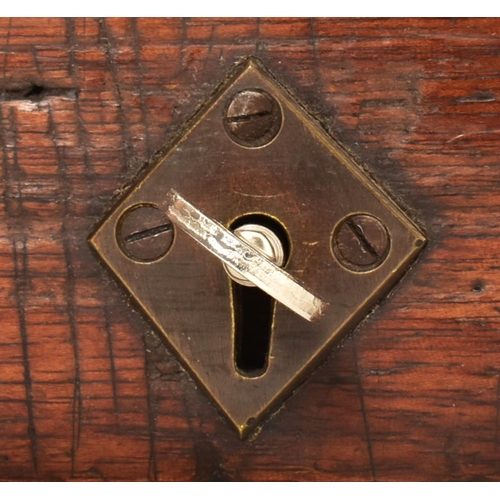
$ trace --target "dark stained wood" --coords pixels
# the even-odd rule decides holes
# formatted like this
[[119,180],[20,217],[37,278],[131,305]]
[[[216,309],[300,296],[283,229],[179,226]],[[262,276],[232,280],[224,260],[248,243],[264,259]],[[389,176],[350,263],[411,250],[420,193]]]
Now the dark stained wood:
[[[302,19],[45,19],[0,19],[0,122],[2,202],[0,206],[0,469],[1,479],[161,480],[500,480],[500,163],[500,21],[493,19],[352,20]],[[146,160],[167,142],[239,60],[255,54],[366,167],[422,225],[431,241],[414,267],[387,300],[337,349],[252,441],[241,441],[180,367],[92,254],[85,238],[126,182],[130,182]]]

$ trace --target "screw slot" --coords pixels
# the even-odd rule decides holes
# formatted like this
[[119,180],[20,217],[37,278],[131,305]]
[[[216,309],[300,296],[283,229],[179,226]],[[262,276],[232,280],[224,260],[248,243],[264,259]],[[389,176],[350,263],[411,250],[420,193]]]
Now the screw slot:
[[141,204],[131,207],[122,215],[117,224],[116,237],[121,250],[129,258],[137,262],[147,263],[156,261],[165,255],[172,246],[174,233],[173,226],[168,218],[161,210],[154,206]]
[[252,148],[262,147],[270,143],[277,135],[281,128],[282,122],[282,112],[279,104],[276,99],[267,92],[260,89],[247,89],[239,92],[230,99],[225,111],[224,124],[226,131],[231,139],[238,144],[245,147]]

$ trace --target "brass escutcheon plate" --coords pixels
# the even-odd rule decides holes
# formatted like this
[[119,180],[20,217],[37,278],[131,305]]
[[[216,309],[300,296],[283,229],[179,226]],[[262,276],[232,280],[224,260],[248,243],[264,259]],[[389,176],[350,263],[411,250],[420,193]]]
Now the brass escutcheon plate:
[[[254,58],[240,66],[190,122],[167,150],[110,212],[90,237],[90,242],[104,262],[156,326],[179,359],[237,429],[241,437],[245,437],[303,381],[327,354],[333,343],[356,326],[401,277],[425,245],[425,237],[413,222],[364,172],[354,161]],[[265,372],[258,376],[245,376],[235,368],[235,322],[230,279],[219,261],[182,231],[175,229],[168,252],[159,252],[156,259],[134,260],[125,252],[117,237],[124,215],[138,206],[156,207],[167,214],[167,195],[172,188],[180,193],[203,212],[227,228],[237,219],[247,214],[262,214],[277,220],[285,229],[291,245],[285,271],[316,291],[329,305],[323,316],[315,322],[307,322],[279,303],[274,308],[269,354]],[[226,119],[229,99],[248,88],[262,93],[263,99],[278,103],[280,114],[279,129],[270,127],[268,143],[254,147],[232,136],[236,127],[229,129]],[[378,257],[376,245],[369,245],[369,228],[363,228],[373,219],[381,226],[373,231],[383,247],[378,264],[361,267],[348,263],[351,235],[357,252],[369,252],[366,263]],[[345,230],[346,219],[352,225]]]

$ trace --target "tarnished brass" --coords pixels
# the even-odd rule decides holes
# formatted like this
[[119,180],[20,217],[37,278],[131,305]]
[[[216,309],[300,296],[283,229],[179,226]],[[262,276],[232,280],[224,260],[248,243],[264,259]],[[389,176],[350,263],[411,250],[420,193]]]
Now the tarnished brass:
[[[424,246],[425,238],[421,232],[396,205],[363,171],[353,160],[254,59],[246,62],[218,91],[188,125],[158,161],[124,197],[90,237],[90,242],[103,260],[164,336],[170,348],[236,427],[241,437],[245,437],[318,365],[334,342],[353,328],[396,283]],[[170,190],[180,193],[201,212],[230,230],[234,221],[255,216],[275,221],[287,234],[289,243],[285,272],[328,304],[319,319],[309,322],[278,302],[273,300],[269,349],[265,366],[256,377],[238,370],[235,364],[236,313],[231,280],[220,261],[183,230],[174,231],[164,252],[152,252],[156,259],[133,259],[121,240],[123,217],[135,207],[156,207],[168,216]],[[145,236],[140,244],[147,245],[171,227],[166,223],[152,230],[145,222],[127,241]],[[252,107],[249,112],[242,101],[248,94]],[[231,113],[235,97],[239,98],[237,112]],[[260,95],[271,96],[271,107]],[[242,126],[247,119],[252,125]]]

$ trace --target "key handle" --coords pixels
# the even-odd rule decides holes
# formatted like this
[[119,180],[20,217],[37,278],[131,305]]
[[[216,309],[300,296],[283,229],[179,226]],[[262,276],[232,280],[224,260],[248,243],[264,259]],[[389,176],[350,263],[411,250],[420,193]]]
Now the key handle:
[[174,190],[171,190],[167,197],[167,208],[166,212],[169,218],[173,222],[207,250],[217,257],[222,263],[231,268],[265,292],[300,316],[309,321],[315,321],[319,319],[327,307],[327,303],[309,291],[306,287],[253,247],[220,224],[205,215]]

